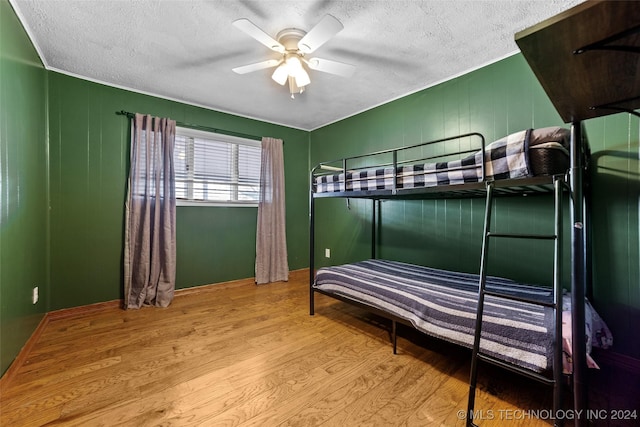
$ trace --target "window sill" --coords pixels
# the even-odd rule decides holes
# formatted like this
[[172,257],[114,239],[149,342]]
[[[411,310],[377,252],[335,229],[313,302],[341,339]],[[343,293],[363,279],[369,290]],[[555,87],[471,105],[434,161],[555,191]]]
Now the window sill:
[[193,201],[177,199],[176,202],[176,206],[180,207],[183,206],[209,207],[235,207],[244,208],[246,207],[255,208],[259,207],[257,202],[224,202],[202,201]]

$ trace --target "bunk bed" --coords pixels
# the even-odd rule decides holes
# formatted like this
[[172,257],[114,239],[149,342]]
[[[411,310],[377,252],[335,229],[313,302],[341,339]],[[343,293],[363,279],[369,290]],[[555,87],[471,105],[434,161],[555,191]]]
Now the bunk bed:
[[[469,333],[473,334],[467,425],[474,426],[473,419],[478,360],[484,360],[551,384],[554,388],[554,413],[562,407],[561,391],[563,348],[571,355],[573,410],[583,414],[587,404],[588,331],[602,327],[611,339],[605,325],[595,327],[590,321],[601,322],[585,299],[590,284],[589,263],[589,194],[586,180],[589,150],[582,124],[583,120],[623,111],[640,116],[634,109],[640,108],[636,69],[640,27],[640,10],[631,2],[588,1],[515,35],[517,44],[563,120],[570,124],[567,172],[561,171],[563,160],[556,147],[539,152],[531,150],[531,133],[524,137],[523,158],[529,170],[523,173],[495,175],[486,155],[494,149],[485,145],[481,134],[468,134],[431,142],[417,147],[420,152],[430,151],[424,146],[458,140],[479,139],[480,145],[468,150],[460,150],[460,158],[451,161],[447,156],[435,156],[419,161],[409,155],[402,155],[403,149],[394,149],[319,164],[311,171],[310,218],[310,314],[314,315],[314,293],[321,293],[358,306],[391,319],[394,350],[396,322],[409,324],[434,335],[438,334],[422,326],[423,319],[417,317],[414,302],[429,303],[434,293],[441,297],[446,286],[436,280],[431,291],[415,290],[426,273],[420,266],[387,265],[385,261],[376,260],[376,204],[380,200],[402,198],[486,197],[480,273],[464,285],[449,272],[435,271],[435,276],[455,283],[454,294],[466,307],[467,311],[456,309],[462,319],[435,319],[438,327],[449,321],[462,326],[467,334],[453,337],[439,336],[469,347]],[[315,276],[315,202],[332,197],[372,199],[372,260],[357,264],[320,269]],[[554,282],[551,289],[505,282],[486,276],[488,241],[495,238],[550,239],[554,241]],[[554,233],[548,236],[499,234],[490,229],[494,195],[550,193],[554,199]],[[486,318],[496,317],[496,306],[512,307],[522,304],[545,319],[544,348],[554,348],[529,358],[491,350],[490,339],[485,340],[485,327],[489,337],[510,334],[508,330],[497,331],[486,325]],[[562,296],[560,249],[563,245],[562,208],[562,191],[569,192],[571,266],[570,294]],[[534,158],[552,153],[555,164],[549,169],[533,170],[541,165]],[[371,287],[363,291],[353,278],[364,274],[360,281]],[[575,426],[587,425],[587,418],[575,417]],[[518,346],[529,348],[525,338],[514,346],[516,353]],[[525,289],[524,294],[515,295],[511,289]],[[469,292],[476,295],[475,306],[469,298]],[[562,341],[563,333],[573,341]],[[391,158],[383,162],[378,160],[385,156]],[[537,357],[538,363],[529,363]],[[551,366],[552,377],[547,376]]]
[[[310,217],[310,314],[314,315],[314,294],[319,293],[356,305],[391,320],[393,351],[397,351],[396,323],[406,324],[422,332],[472,349],[472,366],[468,412],[473,414],[478,360],[487,361],[554,386],[554,409],[560,409],[564,356],[573,352],[570,333],[562,328],[563,306],[570,307],[570,298],[562,289],[561,265],[563,192],[571,190],[565,177],[570,166],[570,149],[578,147],[572,140],[578,131],[571,132],[561,127],[521,130],[488,144],[480,133],[469,133],[403,147],[320,163],[311,170]],[[480,274],[469,274],[376,259],[377,204],[380,200],[444,198],[485,197],[486,203]],[[372,199],[372,259],[350,264],[322,268],[315,272],[315,205],[317,200],[334,197]],[[486,276],[489,238],[547,239],[554,242],[554,282],[552,287],[518,283],[507,279]],[[551,194],[554,201],[554,232],[548,235],[502,234],[490,230],[494,197],[522,194]],[[592,330],[592,322],[601,320],[588,305],[587,329]],[[579,351],[586,353],[592,339],[583,336]],[[588,155],[587,144],[581,141],[581,158]]]

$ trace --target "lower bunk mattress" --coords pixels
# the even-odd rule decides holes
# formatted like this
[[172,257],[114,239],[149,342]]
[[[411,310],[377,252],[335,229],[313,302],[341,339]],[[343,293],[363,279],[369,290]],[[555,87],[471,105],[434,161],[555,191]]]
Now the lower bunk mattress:
[[[317,290],[375,308],[408,322],[421,332],[469,348],[473,347],[475,326],[479,275],[447,271],[393,261],[379,260],[368,260],[356,263],[319,269],[313,287]],[[482,352],[518,366],[540,373],[547,373],[553,367],[554,329],[553,308],[486,295],[480,348]],[[544,302],[553,302],[552,289],[521,284],[504,278],[487,277],[487,289]],[[587,301],[587,351],[593,345],[606,348],[612,344],[611,333]],[[570,354],[570,328],[563,328],[563,345],[566,359]],[[563,310],[570,310],[570,298],[565,294]],[[568,358],[565,362],[565,372],[570,362]],[[597,367],[593,361],[589,358],[590,366]]]
[[[353,191],[384,190],[392,189],[395,180],[397,189],[405,189],[464,184],[483,181],[482,168],[483,158],[481,149],[475,153],[461,159],[444,162],[405,164],[395,168],[387,166],[350,170],[341,173],[325,174],[314,177],[313,190],[318,193]],[[559,127],[529,129],[514,133],[497,140],[486,146],[484,159],[485,173],[485,180],[512,179],[535,176],[561,174],[565,173],[569,165],[569,130]]]

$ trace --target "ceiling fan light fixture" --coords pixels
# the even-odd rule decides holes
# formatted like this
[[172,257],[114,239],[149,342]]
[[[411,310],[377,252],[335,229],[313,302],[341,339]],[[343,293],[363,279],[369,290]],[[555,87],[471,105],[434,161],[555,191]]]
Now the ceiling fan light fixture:
[[302,93],[311,82],[306,66],[311,70],[348,77],[353,74],[355,68],[351,65],[329,60],[314,58],[307,60],[304,55],[311,54],[344,28],[338,19],[330,15],[326,15],[308,32],[294,28],[286,28],[281,31],[273,38],[247,19],[239,19],[233,22],[233,25],[267,47],[281,55],[279,59],[273,59],[231,69],[236,73],[243,74],[268,68],[276,67],[271,77],[278,84],[283,85],[288,81],[289,89],[292,99],[296,93]]
[[302,69],[302,64],[300,58],[297,54],[287,54],[286,56],[285,63],[287,64],[289,71],[289,75],[295,75],[298,71]]
[[291,77],[295,79],[296,86],[301,88],[309,84],[310,84],[310,78],[308,74],[304,68],[300,56],[297,54],[289,54],[286,56],[285,63],[287,64],[289,77]]
[[296,70],[294,75],[295,81],[297,86],[302,88],[303,87],[309,84],[310,84],[310,78],[307,72],[302,68],[298,69],[300,70]]
[[281,85],[284,85],[287,80],[289,76],[289,67],[287,63],[283,62],[282,64],[278,66],[272,75],[272,79],[276,82]]
[[295,94],[298,93],[302,94],[305,90],[305,86],[299,86],[296,84],[296,80],[293,76],[289,76],[288,79],[290,95],[291,95],[291,99],[295,99]]

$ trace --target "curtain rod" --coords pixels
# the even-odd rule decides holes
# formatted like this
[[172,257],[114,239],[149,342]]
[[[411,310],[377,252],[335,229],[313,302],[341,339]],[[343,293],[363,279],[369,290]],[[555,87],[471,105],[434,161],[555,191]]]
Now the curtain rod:
[[[223,134],[232,136],[236,136],[256,140],[261,140],[263,137],[238,132],[198,125],[192,124],[176,121],[176,125],[189,128]],[[122,115],[126,116],[131,119],[135,117],[136,114],[122,110],[120,111],[116,111],[116,115]]]

